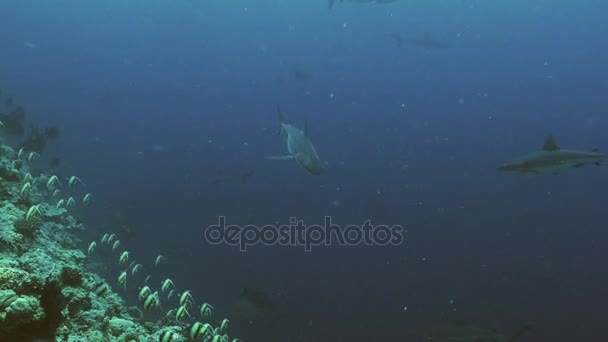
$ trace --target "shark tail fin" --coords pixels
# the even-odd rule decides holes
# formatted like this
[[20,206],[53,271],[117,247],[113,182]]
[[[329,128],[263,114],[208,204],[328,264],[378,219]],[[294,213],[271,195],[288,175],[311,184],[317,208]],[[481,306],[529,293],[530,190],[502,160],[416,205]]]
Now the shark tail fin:
[[511,333],[508,338],[508,342],[512,342],[516,340],[516,339],[520,337],[531,329],[533,328],[533,324],[529,323]]

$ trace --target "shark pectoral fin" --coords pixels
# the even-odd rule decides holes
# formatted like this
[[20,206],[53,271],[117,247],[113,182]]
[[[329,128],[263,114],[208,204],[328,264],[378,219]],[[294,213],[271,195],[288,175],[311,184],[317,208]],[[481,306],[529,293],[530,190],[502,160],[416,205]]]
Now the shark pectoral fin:
[[291,155],[287,155],[283,156],[267,156],[266,159],[269,160],[294,160],[295,158],[295,156]]

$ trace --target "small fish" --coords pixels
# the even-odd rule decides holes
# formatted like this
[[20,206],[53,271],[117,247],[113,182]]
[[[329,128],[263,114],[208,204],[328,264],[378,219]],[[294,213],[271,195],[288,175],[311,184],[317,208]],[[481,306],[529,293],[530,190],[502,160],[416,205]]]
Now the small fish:
[[168,330],[161,333],[161,335],[159,337],[159,342],[172,342],[178,339],[179,337],[180,336],[176,333]]
[[35,217],[41,216],[42,214],[39,208],[39,203],[38,205],[34,205],[30,207],[26,215],[26,221],[30,221]]
[[73,197],[69,197],[66,203],[66,207],[74,207],[75,205],[75,201]]
[[124,251],[120,256],[119,260],[119,264],[121,265],[127,263],[129,258],[129,253],[128,251]]
[[88,193],[84,195],[83,200],[83,202],[82,200],[84,206],[88,206],[90,203],[92,199],[92,195],[89,193]]
[[155,292],[151,294],[150,294],[145,298],[144,303],[144,308],[146,311],[150,311],[156,309],[160,307],[160,302],[158,298],[158,294],[159,293]]
[[47,182],[47,189],[50,190],[56,185],[60,185],[60,183],[58,177],[55,175],[54,175],[50,177]]
[[119,275],[118,279],[118,283],[121,285],[123,285],[125,291],[126,291],[127,279],[127,275],[126,271],[124,271]]
[[110,244],[111,244],[114,239],[116,236],[116,235],[112,233],[112,235],[111,233],[108,237],[107,243]]
[[151,294],[151,291],[149,287],[147,286],[143,286],[145,287],[141,288],[138,294],[139,301],[140,300],[143,304],[143,302],[148,295]]
[[120,245],[120,241],[118,240],[116,240],[113,245],[112,247],[112,251],[115,251]]
[[204,319],[208,318],[212,315],[212,311],[214,308],[213,306],[207,303],[205,303],[201,306],[200,313],[202,318]]
[[187,306],[181,305],[176,312],[176,314],[175,318],[177,322],[180,322],[187,314],[190,318],[190,315],[187,310],[186,307]]
[[31,162],[40,157],[40,155],[36,152],[31,152],[29,153],[27,158],[29,162]]
[[140,264],[135,264],[132,269],[132,275],[135,275],[143,266]]
[[175,292],[176,291],[172,289],[172,290],[169,291],[167,298],[167,300],[170,300],[173,296]]
[[75,176],[72,176],[68,178],[68,185],[70,188],[73,187],[78,183],[78,184],[82,184],[82,182],[79,178]]
[[109,288],[107,284],[103,281],[100,282],[95,285],[95,292],[98,297],[102,297],[103,296],[108,292]]
[[109,235],[106,233],[105,233],[102,238],[101,240],[101,244],[103,244],[107,243]]
[[192,305],[192,304],[194,301],[193,297],[191,295],[189,290],[185,290],[180,296],[179,301],[180,305],[184,306],[188,305]]
[[150,281],[151,275],[150,275],[146,276],[146,277],[144,281],[144,284],[148,283],[149,279]]
[[213,333],[213,329],[212,326],[207,323],[204,323],[196,322],[191,326],[190,331],[190,338],[193,340],[197,339],[200,337],[205,337]]
[[174,284],[171,279],[167,278],[161,284],[161,292],[165,292],[171,287],[175,288]]
[[155,260],[155,266],[158,267],[162,261],[166,260],[166,258],[164,256],[160,255],[159,254]]
[[95,248],[96,250],[97,245],[95,241],[93,241],[89,244],[88,249],[88,253],[89,255],[94,252]]
[[227,318],[223,319],[220,325],[220,331],[221,333],[225,333],[227,329],[230,322]]

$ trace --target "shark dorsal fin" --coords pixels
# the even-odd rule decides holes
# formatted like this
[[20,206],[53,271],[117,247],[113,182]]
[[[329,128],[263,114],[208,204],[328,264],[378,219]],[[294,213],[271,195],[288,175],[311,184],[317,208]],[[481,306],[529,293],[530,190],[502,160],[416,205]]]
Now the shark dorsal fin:
[[556,143],[554,137],[551,135],[549,135],[546,139],[546,140],[542,148],[543,151],[549,151],[547,152],[556,151],[560,149]]

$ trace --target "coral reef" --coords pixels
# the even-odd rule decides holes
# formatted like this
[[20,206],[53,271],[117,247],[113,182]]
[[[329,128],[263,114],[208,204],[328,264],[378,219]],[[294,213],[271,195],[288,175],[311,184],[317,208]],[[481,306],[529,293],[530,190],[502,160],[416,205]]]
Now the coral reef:
[[[219,327],[213,328],[207,323],[194,322],[194,318],[170,319],[176,310],[156,313],[157,321],[145,321],[142,308],[159,308],[166,297],[160,299],[157,291],[146,292],[146,303],[128,303],[111,289],[108,281],[85,269],[85,263],[97,247],[97,242],[90,243],[87,253],[83,252],[79,234],[85,227],[70,214],[70,208],[61,204],[75,201],[64,201],[57,196],[60,192],[53,188],[52,175],[40,174],[33,178],[29,172],[29,161],[22,151],[16,152],[10,147],[0,143],[0,341],[215,341],[219,342],[228,341],[226,319]],[[110,246],[118,247],[117,239],[114,244],[106,235],[99,245],[110,253]],[[189,308],[194,304],[188,299],[180,299],[179,308]],[[132,277],[136,272],[132,262],[124,276],[127,291],[126,276]],[[123,252],[124,261],[127,266],[128,253]],[[136,285],[127,289],[137,292]],[[71,188],[64,191],[79,191]]]

